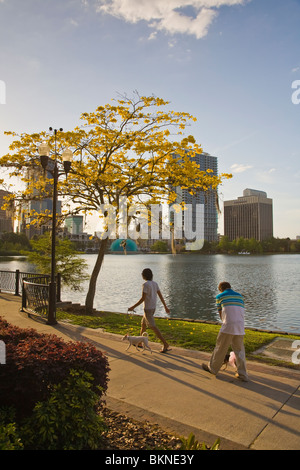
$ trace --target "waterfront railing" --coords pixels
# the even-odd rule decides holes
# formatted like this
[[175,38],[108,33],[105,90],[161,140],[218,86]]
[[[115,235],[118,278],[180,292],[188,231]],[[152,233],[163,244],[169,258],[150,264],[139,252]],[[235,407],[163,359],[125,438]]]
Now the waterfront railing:
[[[22,295],[22,310],[25,308],[29,308],[35,311],[43,311],[48,308],[49,300],[49,289],[50,275],[17,271],[0,271],[0,292],[11,292],[18,296]],[[61,277],[59,273],[56,277],[56,301],[61,303]]]

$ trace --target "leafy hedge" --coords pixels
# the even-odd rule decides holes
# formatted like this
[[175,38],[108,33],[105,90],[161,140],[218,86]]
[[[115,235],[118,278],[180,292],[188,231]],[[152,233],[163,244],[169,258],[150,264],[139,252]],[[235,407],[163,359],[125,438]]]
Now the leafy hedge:
[[103,417],[99,413],[100,398],[92,389],[93,377],[88,372],[70,370],[69,376],[62,382],[54,386],[49,398],[45,401],[36,403],[31,415],[21,420],[16,420],[14,407],[0,407],[0,450],[99,450],[103,448],[102,436],[106,428]]
[[82,450],[97,449],[101,448],[102,435],[105,427],[103,419],[98,412],[99,397],[92,389],[93,380],[91,375],[87,372],[71,370],[68,378],[54,387],[50,397],[47,401],[37,403],[34,408],[32,415],[26,419],[19,429],[19,434],[25,449],[40,450]]
[[81,342],[66,342],[54,335],[40,334],[33,329],[21,329],[10,324],[0,316],[0,339],[6,344],[6,364],[0,364],[0,406],[12,406],[16,411],[18,418],[30,415],[37,402],[48,400],[55,386],[63,381],[69,376],[70,370],[88,372],[93,378],[93,391],[100,396],[106,392],[107,388],[109,367],[107,358],[103,353],[90,344]]

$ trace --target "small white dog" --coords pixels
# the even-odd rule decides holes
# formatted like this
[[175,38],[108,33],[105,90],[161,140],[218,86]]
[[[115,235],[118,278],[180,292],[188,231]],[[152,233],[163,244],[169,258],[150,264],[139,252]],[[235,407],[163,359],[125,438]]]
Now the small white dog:
[[152,351],[148,343],[148,336],[147,332],[144,332],[142,336],[131,336],[127,334],[122,338],[122,341],[127,340],[129,343],[128,348],[127,346],[126,351],[131,347],[129,346],[134,345],[138,351],[137,345],[138,346],[141,342],[143,349],[144,352],[145,348],[149,349],[152,354]]

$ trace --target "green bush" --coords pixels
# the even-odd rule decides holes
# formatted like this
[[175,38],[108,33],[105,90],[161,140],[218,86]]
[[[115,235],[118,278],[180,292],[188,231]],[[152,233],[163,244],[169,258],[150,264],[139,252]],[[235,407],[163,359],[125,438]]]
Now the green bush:
[[71,370],[69,377],[59,384],[54,386],[53,390],[48,400],[43,402],[38,402],[35,406],[32,414],[25,422],[21,428],[20,433],[25,449],[34,450],[84,450],[99,449],[101,445],[101,438],[104,428],[103,419],[97,412],[97,406],[99,403],[99,396],[92,389],[93,376],[87,372]]
[[17,426],[15,422],[15,412],[13,408],[9,407],[4,407],[0,409],[0,450],[23,450],[23,445],[17,431]]
[[205,443],[200,443],[195,439],[195,435],[191,432],[189,436],[187,439],[183,438],[181,438],[181,442],[182,442],[181,446],[181,450],[219,450],[220,441],[219,437],[212,446],[212,447],[207,446]]

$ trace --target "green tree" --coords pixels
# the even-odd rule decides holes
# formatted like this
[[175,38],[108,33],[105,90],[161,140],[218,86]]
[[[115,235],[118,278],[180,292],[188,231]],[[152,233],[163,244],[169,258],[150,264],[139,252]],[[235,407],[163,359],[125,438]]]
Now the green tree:
[[[63,284],[69,286],[73,290],[81,290],[81,284],[84,280],[88,279],[88,275],[84,272],[87,266],[86,262],[77,254],[71,241],[67,239],[62,240],[58,239],[56,247],[56,274],[60,273]],[[41,274],[49,274],[51,271],[51,236],[50,232],[46,232],[45,234],[36,239],[32,239],[31,242],[32,251],[24,251],[23,253],[28,256],[28,261],[36,266],[38,270]]]
[[6,232],[5,232],[1,234],[0,243],[0,250],[2,254],[11,253],[19,254],[22,250],[26,249],[30,249],[30,243],[26,235],[22,233]]
[[229,240],[228,236],[223,236],[220,240],[218,245],[218,249],[219,251],[227,253],[228,252],[231,250],[231,242]]
[[21,246],[23,246],[23,248],[30,248],[30,243],[28,238],[24,233],[6,232],[1,234],[1,240],[4,242],[8,242],[13,244],[17,244]]
[[168,252],[169,250],[167,242],[162,240],[158,240],[151,246],[151,250],[157,252]]
[[[92,313],[97,280],[106,250],[109,232],[108,228],[107,205],[115,208],[114,216],[118,225],[121,221],[120,202],[125,199],[129,209],[140,203],[147,204],[173,203],[176,199],[175,187],[179,187],[205,191],[210,190],[216,191],[224,178],[231,178],[230,174],[213,175],[213,169],[203,170],[190,157],[203,151],[192,135],[184,135],[183,131],[190,122],[197,120],[188,113],[170,110],[168,101],[152,96],[139,96],[136,92],[132,98],[122,97],[111,104],[97,107],[95,111],[82,113],[83,126],[75,128],[73,132],[58,132],[56,146],[53,137],[44,132],[33,134],[23,134],[19,136],[13,132],[8,132],[17,139],[11,144],[9,153],[0,159],[0,164],[10,168],[10,175],[20,176],[27,185],[26,190],[14,195],[14,202],[49,197],[50,180],[43,178],[33,180],[28,178],[26,170],[34,165],[38,168],[40,164],[36,149],[44,139],[53,151],[57,149],[56,155],[59,160],[64,149],[68,146],[76,157],[67,180],[60,179],[57,192],[71,205],[73,214],[96,212],[100,215],[100,206],[103,210],[102,221],[105,227],[103,234],[99,239],[99,251],[95,265],[91,275],[85,303],[87,313]],[[42,215],[35,214],[37,223],[42,219]],[[127,220],[137,217],[134,211]]]
[[291,242],[290,249],[291,252],[296,253],[300,251],[300,240],[296,240],[298,241]]
[[247,249],[252,253],[261,253],[263,250],[261,242],[260,242],[254,238],[250,238],[252,239],[248,240],[248,247]]

